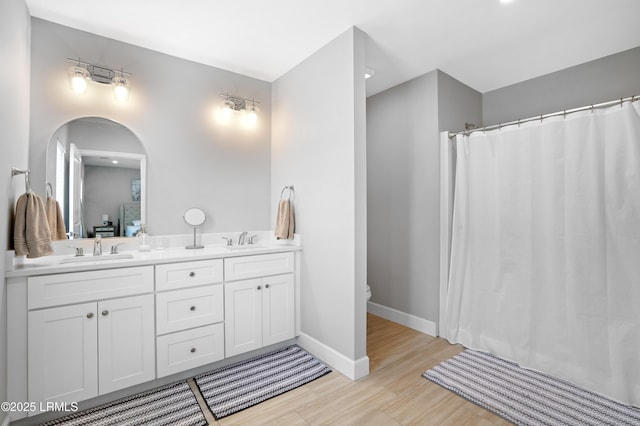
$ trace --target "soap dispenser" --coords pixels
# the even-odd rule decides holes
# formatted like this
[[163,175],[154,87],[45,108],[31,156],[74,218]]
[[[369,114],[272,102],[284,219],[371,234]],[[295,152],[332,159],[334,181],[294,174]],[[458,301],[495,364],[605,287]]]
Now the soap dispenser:
[[150,238],[146,231],[146,227],[143,223],[138,234],[137,233],[139,251],[143,252],[146,251],[150,251],[151,247],[150,240]]

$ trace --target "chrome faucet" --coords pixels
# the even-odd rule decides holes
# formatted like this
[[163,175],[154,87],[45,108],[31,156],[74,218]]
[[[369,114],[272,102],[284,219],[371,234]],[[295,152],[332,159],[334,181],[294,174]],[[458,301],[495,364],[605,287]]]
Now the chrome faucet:
[[241,233],[238,238],[238,245],[244,245],[245,243],[245,238],[249,232],[245,231]]
[[102,238],[100,234],[97,234],[94,240],[93,250],[93,254],[94,256],[98,256],[102,255],[102,244],[101,240]]

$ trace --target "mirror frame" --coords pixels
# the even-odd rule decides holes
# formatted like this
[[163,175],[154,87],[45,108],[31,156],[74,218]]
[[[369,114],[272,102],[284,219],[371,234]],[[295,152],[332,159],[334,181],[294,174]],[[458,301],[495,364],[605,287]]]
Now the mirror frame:
[[[140,188],[141,192],[140,197],[140,222],[146,224],[147,216],[147,157],[146,150],[139,136],[126,125],[111,118],[95,115],[74,117],[59,125],[50,137],[45,148],[45,195],[47,194],[50,174],[50,167],[52,166],[49,162],[50,149],[49,147],[55,136],[61,128],[75,121],[88,120],[94,120],[98,119],[115,124],[125,129],[135,137],[142,148],[143,153],[133,153],[116,151],[96,150],[79,148],[80,155],[89,157],[100,156],[107,156],[128,159],[139,160],[140,166]],[[82,239],[85,237],[75,237],[72,239]],[[121,237],[124,238],[134,238],[132,237]]]

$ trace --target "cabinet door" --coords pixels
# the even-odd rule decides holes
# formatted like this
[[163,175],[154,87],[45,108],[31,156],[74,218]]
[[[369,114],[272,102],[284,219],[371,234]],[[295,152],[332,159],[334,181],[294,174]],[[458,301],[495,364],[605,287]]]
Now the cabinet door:
[[98,331],[99,375],[99,393],[103,394],[144,382],[155,379],[155,344],[154,321],[154,305],[153,294],[145,295],[98,302],[99,327]]
[[263,290],[261,279],[252,279],[225,284],[225,353],[226,357],[232,356],[262,347],[262,294]]
[[265,346],[286,340],[294,337],[294,287],[293,274],[287,274],[263,278],[263,316],[262,314],[263,345]]
[[97,396],[98,392],[97,351],[97,337],[98,317],[96,313],[97,303],[95,302],[28,312],[28,399],[33,402],[74,402]]

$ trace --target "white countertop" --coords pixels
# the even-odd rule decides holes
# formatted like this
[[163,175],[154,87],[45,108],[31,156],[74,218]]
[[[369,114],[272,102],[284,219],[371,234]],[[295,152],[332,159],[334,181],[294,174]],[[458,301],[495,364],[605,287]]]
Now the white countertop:
[[239,246],[228,247],[217,245],[206,246],[201,249],[187,249],[183,247],[173,247],[160,250],[156,249],[144,252],[129,250],[121,251],[120,253],[129,253],[134,257],[126,259],[120,258],[105,261],[111,255],[107,252],[100,256],[100,260],[93,261],[86,258],[94,257],[90,254],[86,255],[81,262],[59,263],[63,259],[73,258],[73,255],[55,255],[32,259],[23,259],[8,266],[4,274],[7,278],[94,270],[151,265],[180,262],[263,254],[294,251],[301,251],[302,247],[296,244],[273,244],[275,245]]

